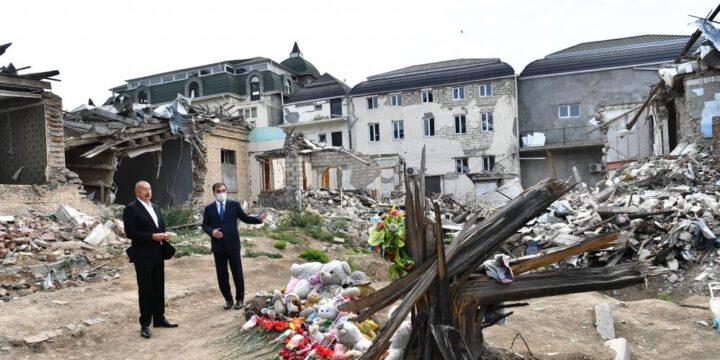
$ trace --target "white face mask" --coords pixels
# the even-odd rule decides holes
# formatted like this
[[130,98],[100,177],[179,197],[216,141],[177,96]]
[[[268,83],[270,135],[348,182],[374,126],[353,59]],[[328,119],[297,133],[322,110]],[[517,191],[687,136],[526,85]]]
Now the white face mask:
[[219,193],[215,195],[217,201],[220,202],[225,202],[227,198],[227,194],[225,193]]

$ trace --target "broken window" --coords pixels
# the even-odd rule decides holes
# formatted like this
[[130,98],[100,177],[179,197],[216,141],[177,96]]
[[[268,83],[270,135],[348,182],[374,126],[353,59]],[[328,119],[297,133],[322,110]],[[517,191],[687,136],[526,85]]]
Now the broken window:
[[466,120],[466,119],[465,115],[457,115],[454,117],[455,121],[455,133],[458,134],[463,134],[467,133]]
[[488,84],[483,84],[479,85],[479,96],[482,97],[492,96],[492,88],[491,83],[486,83]]
[[391,95],[390,100],[391,106],[394,107],[402,106],[402,95],[398,94],[394,95]]
[[422,103],[426,103],[433,102],[433,97],[432,90],[428,89],[429,90],[422,90],[421,93],[421,101]]
[[145,90],[140,90],[138,93],[137,98],[137,102],[141,104],[147,104],[149,103],[148,96],[148,92]]
[[483,156],[483,171],[486,172],[494,172],[495,170],[495,156]]
[[221,163],[224,164],[236,164],[236,155],[235,151],[231,150],[221,149]]
[[331,134],[331,138],[332,146],[342,147],[343,146],[342,137],[342,132],[332,132]]
[[456,158],[455,161],[456,169],[456,173],[468,173],[469,171],[468,160],[467,156],[462,158]]
[[373,109],[378,108],[378,98],[376,97],[368,97],[370,98],[366,98],[367,102],[367,108],[369,109]]
[[369,141],[374,142],[380,141],[379,123],[372,123],[370,124],[369,125]]
[[464,91],[464,87],[457,87],[452,89],[453,96],[453,100],[459,100],[464,99],[465,96]]
[[260,100],[260,81],[258,77],[257,76],[253,76],[250,81],[250,99],[251,101],[255,101]]
[[292,92],[292,84],[290,80],[286,80],[285,87],[285,92],[289,94]]
[[404,121],[402,120],[395,120],[397,121],[392,121],[393,129],[393,139],[395,140],[399,140],[404,139]]
[[322,109],[322,104],[315,104],[314,106],[314,110],[317,111],[321,111]]
[[340,98],[330,99],[331,118],[332,117],[342,117],[342,99]]
[[568,104],[560,105],[558,110],[559,116],[559,118],[569,118],[580,117],[580,104],[578,103],[576,104]]
[[435,134],[434,118],[430,117],[431,118],[424,118],[423,120],[424,132],[424,136],[427,137],[434,136]]
[[196,81],[191,81],[188,87],[188,92],[186,95],[191,98],[202,96],[201,92],[200,91],[200,84]]
[[34,104],[29,102],[22,102],[20,106],[5,107],[0,113],[0,155],[0,184],[46,184],[47,152],[47,140],[45,132],[45,116],[44,109],[41,103]]
[[263,191],[268,191],[277,190],[285,188],[285,158],[272,158],[270,159],[264,159],[261,161],[262,175],[262,185]]
[[321,143],[327,143],[327,135],[326,133],[322,133],[318,135],[318,142]]
[[481,131],[484,132],[490,132],[494,131],[494,127],[493,112],[484,112],[486,113],[481,113]]

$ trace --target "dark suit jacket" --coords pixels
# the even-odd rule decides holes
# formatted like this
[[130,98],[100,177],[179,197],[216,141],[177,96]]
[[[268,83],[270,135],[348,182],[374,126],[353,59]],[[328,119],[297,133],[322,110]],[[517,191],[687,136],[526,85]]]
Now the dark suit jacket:
[[[224,212],[224,217],[221,221],[217,206],[217,202],[215,201],[205,207],[203,218],[203,230],[211,237],[211,248],[212,252],[216,252],[224,250],[240,250],[240,245],[237,221],[239,220],[249,224],[259,224],[263,222],[257,217],[253,217],[246,215],[237,201],[230,200],[226,200]],[[217,239],[212,236],[212,231],[219,228],[223,235],[224,239]]]
[[123,212],[123,219],[126,236],[133,241],[128,254],[133,262],[140,262],[163,261],[161,242],[152,240],[152,233],[158,233],[165,232],[165,225],[159,208],[156,204],[152,204],[158,219],[159,226],[156,226],[151,216],[142,204],[136,199],[126,206]]

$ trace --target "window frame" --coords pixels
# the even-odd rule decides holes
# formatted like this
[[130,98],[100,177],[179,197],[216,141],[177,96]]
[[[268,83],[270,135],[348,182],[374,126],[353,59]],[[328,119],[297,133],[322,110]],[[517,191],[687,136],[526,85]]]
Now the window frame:
[[452,89],[452,93],[453,101],[457,101],[464,100],[465,98],[464,86],[459,86],[461,87],[453,87]]
[[236,151],[234,150],[221,148],[221,164],[237,165],[236,164]]
[[[574,103],[570,104],[562,104],[558,106],[558,118],[563,119],[573,118],[577,118],[581,117],[580,104],[578,103]],[[572,108],[577,105],[577,115],[573,116],[572,113]],[[567,109],[567,114],[566,116],[562,116],[562,110],[563,108]]]
[[[479,97],[488,97],[493,96],[492,85],[492,83],[483,83],[485,84],[480,84],[478,88],[478,93]],[[482,90],[484,87],[485,91]],[[485,94],[482,93],[485,92]]]
[[379,123],[370,123],[368,124],[369,128],[369,141],[372,142],[379,142],[380,140],[380,134]]
[[318,136],[318,143],[323,143],[327,144],[327,133],[319,133]]
[[433,98],[433,94],[432,89],[424,89],[420,91],[421,103],[430,103],[434,102]]
[[487,155],[489,156],[484,156],[482,157],[483,163],[483,172],[488,172],[488,173],[497,171],[496,170],[496,157],[493,155]]
[[423,118],[423,137],[434,137],[435,135],[435,126],[434,122],[435,118],[433,117],[425,117],[427,118]]
[[[259,101],[261,98],[262,89],[261,88],[261,81],[259,77],[260,76],[254,75],[250,78],[249,82],[250,92],[250,101]],[[254,94],[253,87],[254,84],[258,85],[257,86],[257,95]],[[256,80],[258,81],[253,81]]]
[[376,96],[372,97],[367,97],[366,100],[367,109],[371,110],[372,109],[377,109],[378,107],[378,97]]
[[390,106],[393,107],[401,107],[403,102],[402,95],[403,94],[392,94],[394,95],[390,95]]
[[393,140],[403,140],[405,139],[404,126],[404,120],[393,120],[392,122],[393,136]]
[[463,114],[454,115],[455,134],[458,135],[463,134],[467,134],[467,123],[466,116]]
[[492,111],[488,112],[481,112],[481,132],[494,132],[494,115]]
[[[459,158],[455,158],[455,173],[460,174],[465,174],[469,173],[469,162],[468,157],[457,157]],[[457,170],[462,169],[459,171]]]

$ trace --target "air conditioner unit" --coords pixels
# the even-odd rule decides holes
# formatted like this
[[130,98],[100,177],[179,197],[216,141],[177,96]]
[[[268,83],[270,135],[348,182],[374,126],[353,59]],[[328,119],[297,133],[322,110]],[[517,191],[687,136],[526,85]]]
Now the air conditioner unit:
[[415,166],[410,166],[406,168],[406,174],[408,175],[415,176],[419,174],[419,167]]
[[592,163],[594,164],[589,164],[589,171],[592,173],[602,172],[602,164],[600,163]]

